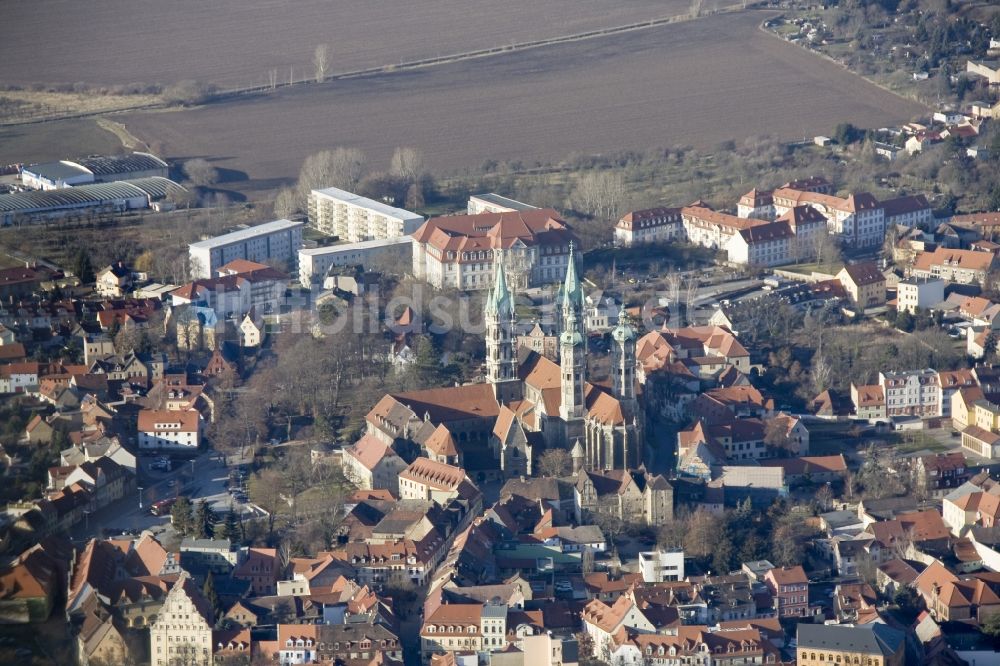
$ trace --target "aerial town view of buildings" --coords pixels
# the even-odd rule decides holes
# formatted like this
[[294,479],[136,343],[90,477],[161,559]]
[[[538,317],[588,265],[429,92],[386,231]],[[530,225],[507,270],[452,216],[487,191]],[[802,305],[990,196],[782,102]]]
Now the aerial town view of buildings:
[[972,1],[609,3],[374,3],[331,21],[328,3],[175,6],[167,3],[136,23],[136,7],[117,0],[82,15],[75,3],[45,0],[6,7],[0,85],[0,216],[0,663],[32,665],[641,666],[1000,664],[1000,6]]

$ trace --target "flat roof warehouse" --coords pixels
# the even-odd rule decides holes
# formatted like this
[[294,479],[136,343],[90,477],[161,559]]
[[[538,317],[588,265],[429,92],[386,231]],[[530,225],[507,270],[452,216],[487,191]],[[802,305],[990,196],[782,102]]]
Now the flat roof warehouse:
[[[0,213],[4,214],[2,223],[10,224],[15,214],[30,214],[67,212],[72,210],[110,205],[124,205],[129,208],[143,207],[167,197],[169,193],[176,191],[187,191],[180,184],[166,178],[156,176],[152,177],[106,183],[90,184],[67,188],[0,195]],[[145,202],[142,206],[128,206],[127,202],[141,199]]]

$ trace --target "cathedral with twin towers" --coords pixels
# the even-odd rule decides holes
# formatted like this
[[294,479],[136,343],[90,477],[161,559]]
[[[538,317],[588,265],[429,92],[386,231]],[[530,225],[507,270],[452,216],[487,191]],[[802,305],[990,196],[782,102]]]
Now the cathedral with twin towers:
[[610,381],[598,382],[588,377],[588,351],[584,294],[571,247],[569,264],[555,304],[558,345],[558,361],[517,344],[516,300],[506,273],[503,251],[493,252],[493,280],[485,306],[485,382],[386,394],[367,415],[367,433],[390,447],[399,441],[413,442],[428,458],[464,467],[477,481],[499,472],[504,477],[532,474],[533,460],[545,449],[561,448],[570,451],[575,472],[635,469],[642,465],[644,441],[644,412],[636,387],[636,330],[623,310],[611,335]]
[[556,332],[558,343],[558,363],[532,352],[516,347],[516,316],[514,296],[508,285],[502,253],[495,254],[493,285],[485,307],[486,379],[498,404],[512,411],[526,431],[542,432],[547,446],[571,446],[575,466],[594,470],[636,468],[641,464],[643,449],[643,415],[636,388],[636,332],[628,316],[622,311],[617,325],[612,332],[610,381],[605,384],[588,381],[588,341],[583,290],[571,248],[567,272],[555,302]]

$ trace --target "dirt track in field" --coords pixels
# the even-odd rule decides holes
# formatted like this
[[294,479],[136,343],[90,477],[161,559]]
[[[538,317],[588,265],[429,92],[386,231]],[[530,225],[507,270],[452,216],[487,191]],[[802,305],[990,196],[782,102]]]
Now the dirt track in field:
[[305,156],[322,148],[344,145],[362,148],[375,168],[383,168],[396,145],[414,145],[423,150],[429,167],[443,172],[476,166],[486,159],[556,162],[574,152],[591,153],[681,145],[709,148],[723,140],[768,134],[791,140],[831,132],[837,123],[847,121],[866,128],[908,120],[924,109],[867,83],[834,64],[757,30],[762,13],[749,13],[718,16],[675,25],[413,71],[348,80],[183,111],[122,115],[129,130],[148,142],[161,141],[167,155],[175,158],[208,157],[218,166],[233,170],[234,188],[246,192],[273,188],[283,179],[294,178]]

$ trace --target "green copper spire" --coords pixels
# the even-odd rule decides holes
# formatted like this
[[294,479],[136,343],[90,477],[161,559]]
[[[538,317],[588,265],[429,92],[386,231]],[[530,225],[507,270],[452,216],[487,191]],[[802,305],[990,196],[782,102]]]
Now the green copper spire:
[[624,300],[618,314],[618,324],[612,332],[612,336],[615,341],[620,342],[631,340],[635,340],[636,336],[634,328],[632,327],[631,320],[625,309]]
[[486,312],[493,314],[513,314],[513,306],[511,294],[507,285],[501,251],[497,250],[495,254],[495,268],[494,283],[488,303],[486,305]]
[[584,299],[582,287],[575,266],[573,247],[573,242],[570,240],[569,249],[569,259],[564,283],[561,292],[563,309],[570,308],[577,312],[582,313],[584,305]]

